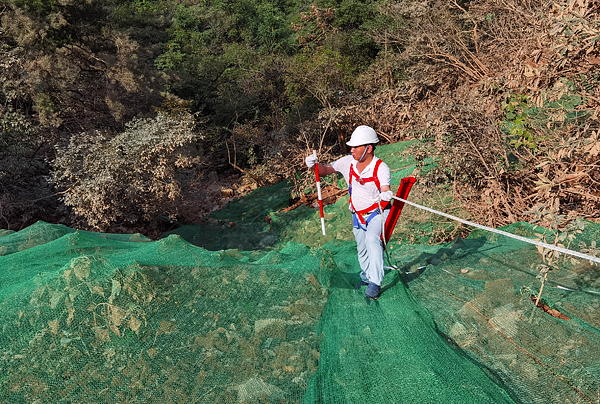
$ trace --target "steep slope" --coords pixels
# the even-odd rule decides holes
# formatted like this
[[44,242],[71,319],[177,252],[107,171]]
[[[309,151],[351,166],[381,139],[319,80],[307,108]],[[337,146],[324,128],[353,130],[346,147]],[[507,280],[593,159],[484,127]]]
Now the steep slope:
[[[536,308],[529,298],[539,290],[537,266],[542,257],[533,246],[478,230],[449,244],[435,245],[407,243],[410,235],[438,220],[407,207],[389,248],[391,262],[402,270],[387,272],[380,300],[370,303],[354,288],[359,274],[345,197],[325,209],[329,235],[321,237],[318,212],[307,207],[289,212],[276,212],[289,202],[286,183],[252,193],[214,214],[206,225],[184,226],[156,242],[142,236],[90,233],[44,223],[0,237],[0,316],[3,326],[0,336],[0,402],[32,402],[123,403],[128,402],[185,403],[224,402],[232,403],[291,402],[464,403],[593,403],[600,374],[600,322],[596,313],[600,303],[600,279],[594,266],[582,261],[561,261],[559,270],[551,271],[543,297],[549,313],[564,315],[559,319]],[[394,186],[412,170],[404,154],[404,144],[377,148],[394,170]],[[571,245],[598,239],[600,228],[589,222]],[[523,223],[505,230],[533,238],[536,230]],[[213,251],[192,244],[214,247]]]

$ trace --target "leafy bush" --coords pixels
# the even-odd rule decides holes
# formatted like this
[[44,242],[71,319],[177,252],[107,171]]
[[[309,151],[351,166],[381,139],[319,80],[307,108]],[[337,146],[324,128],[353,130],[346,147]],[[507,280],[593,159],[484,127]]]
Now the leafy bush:
[[175,117],[159,113],[155,119],[134,119],[127,124],[124,132],[113,136],[107,133],[82,133],[72,137],[68,147],[57,147],[57,156],[53,163],[54,170],[53,179],[55,184],[65,189],[64,194],[64,202],[91,227],[102,230],[117,222],[125,222],[134,223],[144,219],[149,219],[160,212],[162,206],[178,197],[180,190],[180,184],[176,178],[179,169],[190,166],[199,161],[199,157],[190,155],[188,146],[200,137],[194,131],[194,120],[192,115],[188,114]]
[[506,113],[506,120],[504,123],[504,128],[512,138],[511,143],[517,149],[522,146],[526,147],[535,151],[537,149],[539,140],[529,128],[529,109],[527,103],[527,97],[522,95],[512,95],[510,99],[502,103],[502,108]]
[[309,95],[317,99],[323,108],[331,108],[334,101],[339,95],[348,89],[352,81],[350,64],[338,52],[327,47],[319,47],[311,52],[303,52],[298,54],[290,68],[286,82],[286,90],[290,100],[297,102],[302,100]]

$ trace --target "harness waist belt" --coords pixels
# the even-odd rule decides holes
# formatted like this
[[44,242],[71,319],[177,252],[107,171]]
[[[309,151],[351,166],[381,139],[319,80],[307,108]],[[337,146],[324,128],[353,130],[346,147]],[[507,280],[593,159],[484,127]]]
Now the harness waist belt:
[[[359,211],[351,210],[351,213],[356,214],[363,216],[366,216],[379,211],[379,207],[376,207],[378,208],[372,210],[368,210],[366,213],[363,209],[363,211]],[[384,211],[387,210],[391,209],[392,204],[388,202],[384,202],[383,204],[382,202],[382,208]]]

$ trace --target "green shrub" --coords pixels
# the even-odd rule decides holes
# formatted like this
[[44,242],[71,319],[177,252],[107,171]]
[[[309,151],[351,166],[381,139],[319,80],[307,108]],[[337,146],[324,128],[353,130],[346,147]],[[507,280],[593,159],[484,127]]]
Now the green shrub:
[[538,144],[541,139],[531,130],[530,123],[530,116],[531,111],[527,103],[527,97],[523,95],[516,95],[516,94],[502,104],[502,108],[506,113],[504,124],[504,128],[508,132],[511,139],[510,143],[517,149],[522,146],[526,147],[534,151],[538,149]]
[[53,179],[55,184],[65,189],[63,198],[66,205],[72,207],[75,214],[83,218],[89,226],[102,230],[117,222],[125,222],[134,223],[157,215],[164,204],[177,198],[180,191],[180,185],[176,178],[178,170],[198,162],[199,158],[185,151],[199,137],[194,131],[194,121],[192,115],[188,114],[175,117],[159,114],[154,119],[134,119],[127,124],[125,132],[114,135],[98,132],[92,134],[82,133],[72,137],[68,146],[63,148],[57,148],[57,156],[53,163],[54,170]]

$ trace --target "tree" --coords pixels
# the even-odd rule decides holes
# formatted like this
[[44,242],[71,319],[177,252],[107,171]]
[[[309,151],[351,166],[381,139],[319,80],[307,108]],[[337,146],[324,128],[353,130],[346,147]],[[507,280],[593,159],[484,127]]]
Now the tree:
[[110,23],[112,9],[99,0],[73,1],[38,0],[31,2],[17,0],[11,1],[5,0],[1,20],[4,46],[8,51],[0,54],[0,63],[8,64],[2,84],[2,91],[9,102],[18,105],[31,105],[31,111],[23,111],[34,116],[48,133],[63,134],[103,128],[122,128],[123,124],[141,111],[151,112],[150,105],[158,105],[161,76],[144,64],[142,55],[145,51],[124,32]]

